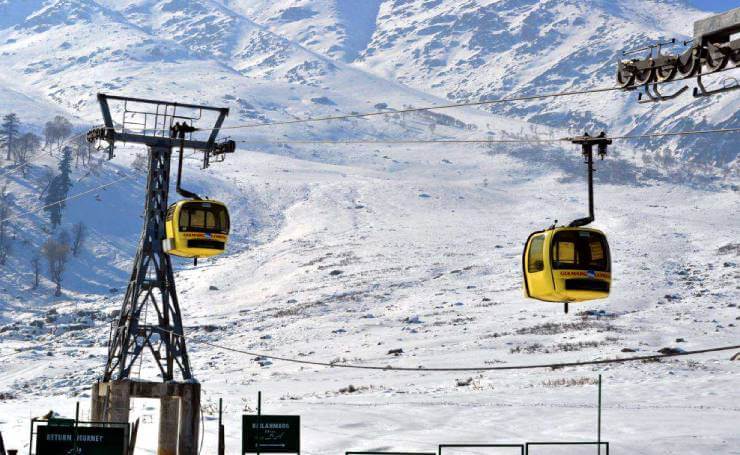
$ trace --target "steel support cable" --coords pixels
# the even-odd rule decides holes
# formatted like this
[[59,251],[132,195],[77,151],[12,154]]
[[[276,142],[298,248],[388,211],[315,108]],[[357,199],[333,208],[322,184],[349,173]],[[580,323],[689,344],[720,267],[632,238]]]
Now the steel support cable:
[[523,370],[549,368],[553,369],[569,367],[632,362],[637,361],[654,360],[663,358],[685,356],[740,349],[740,345],[727,346],[664,354],[637,356],[609,359],[559,363],[503,366],[453,367],[434,367],[428,368],[420,366],[416,367],[401,367],[370,365],[363,365],[305,360],[271,355],[243,350],[209,342],[185,337],[190,341],[196,343],[223,350],[261,358],[306,365],[354,369],[417,372],[466,372],[489,371]]
[[[376,144],[380,145],[387,144],[407,145],[416,144],[520,144],[543,143],[571,142],[573,138],[565,137],[552,139],[544,138],[520,139],[451,139],[429,140],[350,140],[307,140],[263,141],[238,140],[234,142],[255,145],[288,145],[292,144],[301,145],[341,145],[364,144]],[[713,129],[650,133],[630,135],[609,136],[608,138],[614,140],[621,140],[676,136],[701,135],[740,132],[740,127]]]
[[320,117],[310,117],[291,120],[271,122],[238,125],[221,127],[220,130],[226,130],[252,128],[267,126],[279,126],[315,122],[342,120],[397,114],[403,114],[424,111],[441,110],[465,107],[471,107],[540,99],[598,93],[613,91],[623,89],[616,87],[602,87],[602,88],[578,90],[544,94],[502,98],[491,100],[470,102],[454,103],[443,105],[425,106],[394,110]]
[[[507,140],[435,140],[419,141],[415,140],[401,141],[299,141],[265,142],[237,141],[244,143],[271,145],[286,144],[403,144],[409,145],[412,144],[426,144],[441,143],[445,144],[456,143],[478,143],[482,144],[491,143],[507,143],[560,142],[570,141],[570,138],[562,138],[558,139]],[[723,133],[740,132],[740,127],[734,127],[732,128],[716,129],[670,132],[615,136],[610,138],[615,140],[628,139],[651,138],[665,136],[679,136]],[[10,216],[0,220],[0,223],[19,218],[28,214],[33,214],[63,202],[81,197],[97,190],[106,188],[114,185],[134,176],[127,175],[119,179],[90,189],[85,191],[37,208]]]
[[615,139],[619,140],[626,139],[636,139],[671,136],[696,135],[738,132],[740,131],[740,127],[732,127],[728,128],[723,128],[700,130],[654,133],[648,133],[632,135],[624,135],[609,137],[609,139]]
[[0,174],[0,178],[8,176],[13,174],[20,169],[30,164],[31,160],[28,161],[14,166],[13,167],[2,174]]
[[[300,141],[268,142],[262,143],[247,141],[236,141],[244,143],[269,145],[284,144],[400,144],[422,144],[443,143],[447,144],[462,143],[530,143],[535,142],[548,143],[570,141],[570,138],[562,138],[558,139],[507,140],[423,140],[419,141],[415,140],[401,141]],[[70,196],[65,198],[40,207],[13,215],[1,220],[0,223],[19,218],[26,215],[36,213],[45,209],[67,201],[79,198],[95,191],[109,187],[133,177],[132,175],[125,175],[124,177]],[[735,132],[740,132],[740,127],[735,128],[704,130],[644,134],[640,135],[630,135],[610,137],[612,139],[626,139],[647,138],[663,136],[670,136],[704,134]],[[193,153],[186,158],[193,157]]]
[[274,141],[244,140],[237,140],[234,142],[254,145],[289,145],[293,144],[298,145],[342,145],[375,144],[382,145],[386,144],[393,145],[430,144],[475,144],[486,143],[509,144],[532,143],[556,143],[568,140],[567,138],[547,139],[538,138],[528,139],[504,139],[500,140],[490,139],[468,139],[412,140],[395,140],[391,139],[385,140],[354,140],[350,139],[344,140],[296,140]]
[[[267,359],[305,365],[338,368],[389,371],[416,372],[468,372],[525,370],[551,368],[549,369],[584,366],[634,362],[656,360],[664,358],[679,357],[709,353],[736,350],[740,350],[740,345],[734,345],[671,353],[596,360],[542,364],[498,366],[454,367],[400,367],[373,365],[363,365],[305,360],[248,351],[196,339],[184,337],[191,342],[231,352]],[[53,340],[46,343],[4,355],[0,359],[16,355],[51,344]],[[164,331],[178,336],[174,331]]]
[[26,215],[37,213],[45,209],[62,203],[71,200],[76,199],[101,189],[109,187],[135,176],[127,174],[119,179],[89,189],[72,195],[57,201],[23,212],[18,213],[0,220],[0,223],[19,218]]
[[[357,118],[362,118],[393,114],[402,114],[423,111],[440,110],[464,107],[471,107],[533,100],[590,94],[595,94],[613,91],[626,91],[623,87],[605,87],[531,95],[513,96],[490,100],[455,103],[441,105],[417,107],[395,110],[321,117],[312,117],[283,121],[247,124],[208,129],[197,129],[201,131],[227,130],[270,126],[291,125],[291,124],[350,119]],[[693,76],[653,83],[659,85],[678,82],[697,77]],[[710,74],[717,74],[739,68],[731,67]]]
[[[79,198],[98,190],[107,188],[131,178],[135,177],[135,175],[127,174],[121,178],[78,193],[72,195],[58,201],[23,212],[8,217],[0,220],[0,223],[18,218],[30,214],[36,213],[52,206],[71,200]],[[187,159],[195,155],[195,153],[192,153],[184,158]]]
[[[276,126],[315,122],[363,118],[393,114],[400,114],[424,111],[440,110],[464,107],[470,107],[552,98],[590,94],[595,94],[613,91],[627,91],[623,88],[614,86],[589,89],[565,91],[552,93],[506,97],[493,100],[455,103],[449,104],[406,108],[398,110],[380,111],[363,113],[321,117],[308,117],[291,120],[248,124],[228,126],[223,126],[219,128],[196,128],[195,131],[217,131],[252,128],[268,126]],[[153,133],[168,133],[170,129],[153,129],[131,130],[140,134]],[[695,78],[696,77],[692,76],[668,81],[657,81],[650,84],[661,85],[678,82]],[[710,74],[717,74],[739,68],[737,67],[729,67]],[[97,129],[112,130],[116,128],[103,126]],[[633,89],[637,89],[643,86],[638,86]]]
[[[202,132],[252,128],[268,126],[276,126],[315,122],[341,120],[426,111],[451,109],[456,108],[500,104],[541,99],[593,94],[615,91],[628,91],[624,88],[613,86],[588,89],[563,91],[559,92],[532,95],[512,96],[491,100],[465,102],[408,108],[396,110],[381,111],[320,117],[308,117],[290,120],[270,122],[225,126],[218,128],[196,128],[196,131]],[[667,81],[657,81],[649,84],[663,85],[695,78],[697,76],[693,76]],[[149,129],[135,130],[131,130],[138,133],[157,132],[167,133],[170,129]],[[727,71],[738,69],[738,67],[729,67],[710,74],[717,74]],[[115,129],[110,127],[100,127],[100,129]],[[643,86],[638,86],[633,89],[637,89]]]
[[[13,167],[2,174],[0,174],[0,178],[8,176],[13,174],[24,167],[30,165],[38,159],[44,155],[42,154],[37,154],[33,159],[29,160],[24,163],[19,164]],[[65,147],[69,146],[72,141],[87,134],[87,132],[83,132],[69,137],[61,144],[57,146],[56,152],[58,153]]]

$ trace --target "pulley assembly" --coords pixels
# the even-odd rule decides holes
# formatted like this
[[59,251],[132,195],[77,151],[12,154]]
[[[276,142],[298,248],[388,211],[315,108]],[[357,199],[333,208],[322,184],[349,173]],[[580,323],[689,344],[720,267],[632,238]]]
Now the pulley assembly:
[[697,85],[693,90],[694,97],[703,97],[740,88],[740,83],[736,83],[708,91],[702,81],[702,76],[719,72],[740,64],[740,38],[731,39],[740,32],[740,7],[727,12],[694,22],[694,39],[682,43],[689,48],[681,54],[663,54],[663,47],[677,45],[676,39],[663,42],[659,42],[640,48],[624,52],[623,56],[648,51],[648,55],[644,58],[628,59],[619,62],[617,72],[617,85],[625,90],[644,88],[638,99],[639,103],[657,102],[675,98],[688,90],[686,86],[671,94],[665,95],[658,90],[658,84],[696,77]]

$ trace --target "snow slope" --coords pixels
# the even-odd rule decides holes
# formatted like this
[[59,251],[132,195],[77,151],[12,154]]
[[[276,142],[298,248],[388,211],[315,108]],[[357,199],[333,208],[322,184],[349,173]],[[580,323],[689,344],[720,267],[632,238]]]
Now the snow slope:
[[[605,378],[605,438],[618,453],[732,453],[739,441],[733,422],[737,420],[737,369],[728,352],[655,363],[636,363],[595,368],[496,373],[398,373],[332,369],[266,362],[198,344],[203,340],[248,350],[308,359],[394,366],[505,365],[614,357],[625,347],[644,355],[666,347],[693,349],[737,343],[737,245],[738,223],[727,216],[738,211],[738,198],[730,192],[706,192],[666,183],[642,187],[602,184],[597,191],[597,225],[610,233],[616,279],[612,298],[575,307],[576,314],[563,315],[560,306],[527,301],[521,296],[519,273],[521,243],[530,230],[582,214],[584,193],[582,181],[561,182],[552,167],[534,170],[518,160],[480,148],[449,147],[441,149],[367,147],[354,150],[352,162],[329,164],[243,150],[224,166],[214,167],[196,178],[214,177],[211,193],[235,207],[235,242],[228,255],[193,266],[177,260],[179,292],[190,339],[189,349],[195,373],[204,386],[207,410],[205,454],[215,449],[214,404],[225,397],[229,454],[239,446],[239,414],[254,407],[256,390],[266,392],[266,410],[302,414],[306,453],[332,453],[347,449],[432,449],[437,442],[491,442],[548,439],[593,440],[596,390],[592,382],[600,372]],[[53,345],[19,355],[0,366],[0,389],[16,397],[0,404],[2,430],[14,446],[23,447],[27,415],[53,408],[68,415],[76,399],[86,403],[89,385],[99,373],[105,354],[107,314],[118,308],[120,295],[86,297],[31,307],[16,304],[4,312],[17,326],[0,334],[3,354],[14,347],[28,346],[27,337]],[[151,435],[156,427],[156,408],[140,402],[136,408]],[[88,313],[103,314],[74,329],[68,323]],[[54,307],[60,320],[33,327],[33,321],[46,318]],[[153,365],[143,363],[141,377],[155,378]],[[580,310],[605,310],[600,317],[579,315]],[[339,392],[351,384],[360,390],[353,393]],[[141,442],[152,454],[153,438]],[[471,386],[455,385],[472,376]],[[401,357],[386,353],[402,347]]]
[[[234,228],[228,255],[198,263],[176,259],[177,281],[195,374],[204,387],[205,453],[214,453],[216,439],[215,406],[220,396],[226,401],[227,453],[238,452],[241,413],[254,411],[256,390],[264,390],[266,412],[302,415],[306,454],[340,453],[348,449],[433,450],[439,442],[512,442],[554,439],[594,440],[596,375],[605,380],[604,437],[618,453],[738,453],[738,368],[728,352],[648,363],[500,373],[399,373],[301,366],[223,351],[201,342],[290,357],[371,365],[424,366],[514,365],[578,360],[653,353],[665,347],[697,349],[738,343],[738,187],[736,138],[712,136],[709,143],[679,140],[646,145],[652,161],[644,163],[641,144],[617,144],[597,171],[597,226],[608,232],[614,257],[615,287],[610,299],[580,305],[564,316],[559,305],[525,301],[520,292],[521,245],[530,231],[581,216],[586,206],[581,155],[574,147],[445,145],[311,145],[240,144],[237,154],[203,172],[194,158],[186,161],[187,186],[230,204]],[[527,82],[548,81],[541,89],[583,85],[592,70],[606,81],[612,67],[594,65],[617,47],[616,41],[598,41],[598,56],[578,47],[590,60],[575,71],[552,67],[568,46],[584,46],[583,2],[534,2],[369,1],[359,8],[346,1],[30,0],[3,0],[0,26],[1,80],[0,113],[13,109],[39,125],[53,114],[67,113],[80,129],[100,121],[94,93],[100,91],[229,106],[229,125],[383,109],[487,96],[497,90],[526,92]],[[0,356],[31,347],[12,357],[0,357],[0,427],[7,446],[25,449],[29,419],[53,409],[69,417],[79,400],[85,413],[89,387],[101,373],[112,314],[119,309],[139,234],[144,178],[129,167],[139,148],[119,147],[116,160],[74,170],[72,193],[92,192],[67,203],[63,228],[84,220],[90,233],[86,248],[69,263],[62,297],[54,298],[45,275],[38,290],[30,291],[29,255],[49,236],[44,213],[24,213],[38,206],[39,180],[46,168],[56,168],[56,157],[38,155],[24,179],[3,161],[0,179],[13,194],[15,249],[0,276]],[[630,123],[617,123],[614,131],[724,125],[738,119],[736,95],[689,103],[698,126],[681,110],[687,100],[645,108],[611,97],[510,108],[498,116],[477,109],[445,110],[446,118],[422,114],[232,131],[234,138],[258,142],[288,139],[501,138],[558,137],[629,115]],[[595,27],[609,15],[620,19],[614,34],[677,32],[702,14],[671,0],[652,12],[654,2],[593,2]],[[525,58],[544,62],[521,74],[483,30],[506,34],[512,42],[530,41]],[[142,416],[141,453],[154,453],[157,411],[151,402],[135,402],[134,415]],[[698,167],[722,178],[720,185],[684,185]],[[498,58],[521,75],[513,80],[485,65]],[[484,66],[476,70],[470,46],[478,41]],[[138,377],[157,378],[152,364],[143,363]],[[451,61],[444,75],[427,58]],[[444,48],[419,51],[435,41]]]

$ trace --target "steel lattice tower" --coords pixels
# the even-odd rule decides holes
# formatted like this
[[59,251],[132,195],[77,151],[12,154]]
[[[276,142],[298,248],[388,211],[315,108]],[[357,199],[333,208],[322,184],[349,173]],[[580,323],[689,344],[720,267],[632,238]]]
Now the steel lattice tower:
[[[165,382],[174,378],[176,364],[184,380],[192,379],[192,374],[186,348],[181,315],[175,284],[170,256],[164,253],[161,240],[165,237],[165,221],[168,204],[169,180],[172,148],[169,140],[165,140],[161,145],[149,145],[148,159],[149,163],[144,214],[145,223],[119,318],[113,333],[103,380],[128,378],[135,363],[146,347],[150,350]],[[148,305],[156,315],[156,322],[151,324],[143,323],[140,318]]]
[[[87,136],[90,141],[106,140],[111,146],[116,142],[136,143],[148,146],[148,170],[143,229],[119,318],[112,327],[107,361],[103,377],[104,382],[129,378],[134,365],[146,351],[150,352],[160,371],[163,381],[174,380],[178,369],[184,381],[193,378],[185,342],[182,319],[170,256],[164,252],[162,244],[165,234],[172,153],[175,147],[191,148],[203,152],[203,162],[206,167],[210,158],[233,150],[233,144],[216,144],[215,139],[229,109],[98,94],[105,123],[105,127],[93,129]],[[192,123],[202,119],[204,111],[218,114],[208,139],[201,141],[175,134],[180,122],[194,130]],[[123,121],[115,128],[108,103],[110,99],[123,103]],[[151,323],[144,321],[144,314],[151,314],[154,319]]]
[[[164,252],[162,243],[167,219],[171,161],[174,147],[179,147],[180,165],[184,147],[203,152],[203,166],[207,167],[212,156],[219,159],[235,149],[233,140],[216,144],[215,140],[229,109],[105,95],[99,93],[98,97],[106,126],[88,132],[89,142],[108,142],[109,155],[112,159],[115,141],[142,144],[148,146],[148,169],[144,210],[144,225],[120,314],[112,327],[107,359],[102,381],[96,382],[91,389],[91,420],[99,422],[129,422],[130,398],[135,397],[160,399],[158,453],[162,455],[197,455],[200,421],[200,384],[194,380],[188,357],[181,315],[170,256]],[[160,370],[161,382],[130,380],[136,360],[142,360],[148,351]],[[217,116],[213,128],[205,129],[210,133],[206,140],[193,140],[193,132],[199,131],[193,124],[209,114]],[[123,121],[114,125],[108,103],[110,99],[122,103]],[[147,322],[147,313],[152,313],[152,323]],[[182,378],[178,383],[177,370]]]

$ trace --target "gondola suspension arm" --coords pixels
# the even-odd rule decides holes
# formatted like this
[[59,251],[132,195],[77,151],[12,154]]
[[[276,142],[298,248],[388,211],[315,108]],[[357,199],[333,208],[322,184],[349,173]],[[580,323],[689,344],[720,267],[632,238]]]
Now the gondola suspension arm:
[[197,130],[194,127],[183,122],[182,124],[178,122],[171,127],[171,137],[180,139],[180,143],[178,163],[178,167],[176,185],[176,192],[186,198],[201,200],[202,198],[195,193],[187,190],[181,187],[184,147],[186,133],[191,133]]
[[[192,126],[184,122],[182,123],[177,122],[171,128],[171,137],[180,139],[179,155],[178,160],[178,167],[176,185],[176,192],[185,198],[200,200],[203,199],[195,193],[187,190],[181,187],[182,173],[185,138],[186,133],[192,133],[197,129]],[[193,258],[193,265],[197,267],[197,256]]]
[[582,146],[582,151],[587,167],[588,199],[588,217],[580,218],[572,221],[568,227],[578,227],[587,225],[595,220],[593,188],[593,175],[594,171],[593,158],[593,147],[595,144],[598,148],[598,154],[602,160],[606,156],[608,145],[612,143],[611,139],[607,138],[606,133],[602,131],[598,136],[593,137],[586,133],[583,136],[571,138],[571,142]]

